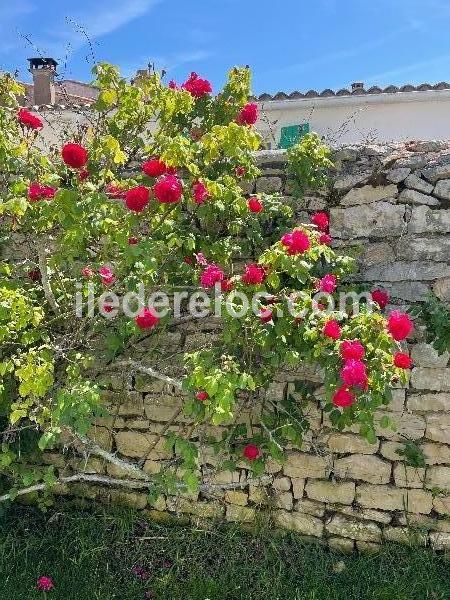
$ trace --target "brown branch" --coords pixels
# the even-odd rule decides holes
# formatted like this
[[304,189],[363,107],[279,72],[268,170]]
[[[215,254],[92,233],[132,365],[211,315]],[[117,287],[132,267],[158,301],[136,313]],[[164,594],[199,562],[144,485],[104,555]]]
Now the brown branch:
[[153,369],[131,359],[127,359],[116,363],[112,363],[109,367],[118,368],[116,367],[129,366],[132,370],[140,372],[154,378],[165,382],[168,384],[172,385],[178,389],[182,390],[182,381],[177,379],[172,378]]

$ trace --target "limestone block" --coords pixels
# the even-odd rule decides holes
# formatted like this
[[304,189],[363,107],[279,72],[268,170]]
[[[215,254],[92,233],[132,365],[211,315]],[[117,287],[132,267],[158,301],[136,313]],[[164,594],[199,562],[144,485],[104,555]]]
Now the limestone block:
[[354,482],[334,482],[327,480],[310,480],[306,485],[305,489],[308,497],[312,499],[327,503],[351,504],[355,497],[355,486]]
[[359,552],[371,555],[371,554],[375,554],[379,552],[381,547],[381,545],[376,543],[360,541],[356,540],[356,547]]
[[450,391],[450,368],[435,368],[417,367],[412,370],[411,377],[411,386],[417,389],[423,389],[437,391]]
[[240,506],[246,506],[248,503],[248,497],[247,493],[241,490],[227,490],[225,493],[225,501],[228,503]]
[[416,488],[420,489],[424,487],[426,469],[411,466],[400,463],[396,463],[393,470],[395,483],[397,487]]
[[392,198],[396,198],[398,194],[398,190],[396,185],[392,184],[391,185],[374,187],[370,185],[368,185],[358,188],[351,189],[343,198],[340,202],[341,206],[348,206],[366,204]]
[[226,508],[226,520],[234,522],[242,522],[246,523],[251,522],[256,518],[256,512],[254,508],[247,507],[228,504]]
[[446,491],[446,492],[450,492],[450,467],[444,466],[431,466],[427,472],[426,487],[430,489],[435,488]]
[[278,491],[280,492],[276,492],[274,497],[275,505],[278,508],[286,510],[291,511],[293,507],[293,496],[292,492],[282,492]]
[[[156,440],[156,436],[152,434],[146,434],[135,431],[120,431],[115,434],[115,440],[118,451],[125,456],[136,458],[142,458],[146,456]],[[164,448],[165,439],[161,438],[153,451],[151,458],[158,458],[162,459],[171,457],[172,455],[169,451]]]
[[416,190],[425,194],[431,194],[434,188],[432,184],[429,183],[415,174],[411,174],[406,177],[405,182],[406,187],[411,189]]
[[450,232],[450,210],[433,210],[426,206],[417,206],[412,209],[411,219],[408,224],[408,233],[424,233],[429,234],[436,233],[440,233],[444,234]]
[[345,479],[356,479],[379,485],[386,483],[390,480],[391,472],[391,464],[383,460],[376,456],[370,455],[354,455],[341,458],[335,461],[334,466],[334,474],[339,477]]
[[91,440],[102,448],[110,452],[112,448],[112,436],[110,430],[105,427],[102,427],[94,425],[89,430],[87,434],[87,438]]
[[354,507],[346,505],[331,504],[327,506],[327,509],[358,519],[373,521],[383,524],[387,524],[391,522],[392,516],[390,513],[372,509],[365,509],[359,506]]
[[400,450],[404,449],[404,443],[393,441],[382,441],[380,449],[380,454],[388,460],[393,461],[405,461],[404,457],[398,454],[396,450]]
[[378,264],[392,263],[394,260],[394,252],[392,246],[385,242],[379,242],[377,243],[365,244],[362,249],[362,253],[358,257],[360,264],[365,268]]
[[[182,406],[182,400],[180,397],[168,395],[148,395],[145,396],[145,413],[148,419],[153,421],[166,422],[172,419],[174,415]],[[176,421],[179,422],[185,420],[182,414],[177,417]]]
[[333,238],[350,239],[367,236],[369,234],[374,238],[398,236],[405,232],[406,226],[404,220],[405,210],[404,206],[392,204],[388,202],[382,201],[366,205],[362,205],[349,208],[333,208],[330,210],[331,224],[331,234]]
[[439,514],[450,515],[450,495],[441,494],[433,498],[433,507],[435,511]]
[[433,291],[437,297],[441,300],[445,302],[450,302],[450,278],[443,278],[436,281],[433,286]]
[[403,181],[408,177],[411,172],[411,169],[407,167],[402,167],[404,168],[400,168],[392,169],[386,173],[386,178],[394,184],[397,184]]
[[407,512],[429,514],[432,509],[432,495],[424,490],[412,489],[401,489],[393,486],[359,485],[356,490],[356,499],[359,504],[364,507],[391,511],[394,510],[407,510]]
[[261,177],[257,179],[256,184],[256,192],[261,192],[269,194],[273,193],[278,192],[282,189],[282,178],[274,176],[276,177]]
[[439,206],[440,202],[435,197],[420,192],[412,189],[404,189],[400,194],[398,201],[401,203],[407,204],[422,205],[435,206]]
[[348,433],[341,433],[337,432],[331,434],[328,439],[327,444],[331,451],[338,454],[356,453],[359,454],[373,454],[377,452],[379,445],[379,440],[374,444],[370,444],[366,439],[361,436]]
[[334,183],[334,189],[340,192],[345,192],[356,186],[367,182],[371,175],[371,171],[365,171],[365,172],[353,174],[349,174],[338,178]]
[[313,516],[296,512],[292,513],[280,510],[273,513],[274,521],[276,526],[309,536],[322,537],[324,525],[321,520]]
[[[376,435],[385,438],[399,440],[406,438],[415,440],[420,439],[423,437],[425,430],[425,419],[419,415],[406,413],[402,414],[396,413],[391,413],[388,415],[392,422],[392,427],[383,428],[378,425],[375,427]],[[385,413],[382,411],[376,411],[375,416],[377,424]]]
[[429,534],[431,546],[434,550],[450,550],[450,533],[439,532],[435,532]]
[[338,552],[347,553],[351,553],[354,549],[354,541],[347,538],[335,537],[330,537],[327,541],[329,548],[334,551]]
[[194,501],[183,498],[177,498],[172,506],[173,511],[196,516],[202,518],[219,518],[223,516],[224,512],[224,506],[218,502],[210,501],[206,502],[202,501]]
[[291,480],[287,477],[276,477],[273,482],[273,488],[279,491],[289,491],[291,488]]
[[381,542],[381,530],[379,526],[374,523],[358,521],[358,520],[339,515],[334,515],[325,527],[327,532],[343,537],[358,540],[377,542]]
[[[419,343],[412,346],[411,357],[416,366],[434,368],[441,368],[446,367],[449,361],[450,354],[447,352],[439,354],[432,345],[425,343]],[[448,255],[450,258],[450,245],[449,243],[448,251]],[[450,394],[448,394],[449,402],[448,406],[450,409]]]
[[142,509],[146,507],[148,503],[148,495],[144,493],[132,492],[125,491],[119,490],[111,490],[110,493],[111,502],[114,504],[122,505],[137,509]]
[[439,393],[435,393],[413,394],[409,395],[407,404],[409,410],[416,412],[437,412],[441,411],[446,412],[450,412],[450,393],[446,392],[441,392]]
[[443,261],[446,257],[450,255],[450,241],[448,236],[428,237],[419,237],[413,234],[399,239],[396,250],[396,255],[400,261],[406,257],[411,261],[429,261]]
[[288,452],[283,468],[283,472],[286,476],[303,479],[308,478],[326,478],[330,468],[330,466],[326,458],[320,456],[297,452]]
[[425,461],[427,465],[442,464],[446,464],[450,465],[450,446],[442,444],[426,442],[421,445],[421,449],[425,457]]
[[440,180],[450,177],[450,164],[442,164],[435,166],[426,168],[422,170],[422,175],[429,181],[435,184]]
[[267,505],[271,503],[271,500],[268,492],[266,488],[261,486],[249,486],[249,493],[248,500],[253,503],[259,505]]
[[433,194],[439,198],[446,200],[450,200],[450,180],[446,179],[448,180],[442,180],[438,181],[434,189]]
[[427,546],[428,535],[408,527],[386,527],[383,531],[383,538],[387,541],[416,546],[416,545]]
[[323,517],[325,513],[325,504],[320,502],[313,501],[308,499],[301,499],[296,502],[294,508],[295,511],[311,515],[317,517]]
[[446,413],[434,413],[426,415],[426,428],[425,437],[430,440],[445,443],[449,443],[450,439],[450,414]]
[[432,280],[444,277],[450,276],[450,265],[444,262],[404,261],[398,261],[388,265],[376,265],[369,268],[360,276],[363,281],[388,282]]
[[293,495],[295,499],[299,499],[303,497],[304,488],[305,484],[305,479],[293,478],[291,478]]

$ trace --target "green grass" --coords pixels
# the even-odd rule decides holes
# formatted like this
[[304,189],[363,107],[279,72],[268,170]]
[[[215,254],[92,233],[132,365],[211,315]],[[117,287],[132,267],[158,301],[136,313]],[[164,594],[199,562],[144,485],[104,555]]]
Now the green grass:
[[[279,535],[269,528],[262,528],[254,533],[247,533],[234,526],[216,525],[206,528],[154,524],[128,512],[97,512],[66,509],[45,514],[29,508],[15,507],[0,516],[0,600],[23,600],[44,599],[44,594],[35,590],[37,576],[48,575],[54,579],[55,589],[46,596],[50,599],[69,600],[119,600],[143,599],[145,590],[151,591],[156,600],[407,600],[442,600],[450,598],[450,567],[444,558],[424,549],[388,545],[377,555],[339,555],[291,534]],[[131,572],[134,565],[143,566],[149,573],[149,578],[144,582]],[[341,560],[345,563],[344,571],[337,573],[332,568]]]

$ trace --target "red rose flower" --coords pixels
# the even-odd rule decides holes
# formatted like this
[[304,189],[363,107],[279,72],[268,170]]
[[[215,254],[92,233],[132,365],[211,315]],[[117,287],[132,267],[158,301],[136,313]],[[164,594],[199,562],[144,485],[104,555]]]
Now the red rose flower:
[[36,130],[43,128],[43,121],[38,117],[27,110],[22,108],[17,112],[17,117],[20,124],[29,129]]
[[321,231],[327,231],[329,226],[329,218],[327,213],[323,212],[316,212],[318,213],[313,214],[311,218],[311,222],[317,226]]
[[248,444],[244,447],[243,454],[244,456],[247,460],[252,461],[257,459],[260,455],[260,450],[256,445],[252,444]]
[[178,86],[175,80],[170,80],[168,84],[168,88],[173,89],[178,89]]
[[180,199],[182,195],[182,185],[180,180],[176,176],[172,175],[165,175],[154,185],[153,190],[155,195],[157,199],[160,203],[177,203]]
[[52,578],[47,576],[42,576],[37,579],[37,590],[45,592],[50,591],[54,588],[54,584]]
[[348,359],[345,363],[340,373],[341,378],[345,385],[350,386],[357,386],[363,389],[367,388],[368,379],[367,375],[366,366],[362,361],[353,359]]
[[242,177],[245,175],[246,171],[245,167],[241,166],[239,166],[235,168],[235,173],[237,177]]
[[78,180],[81,182],[86,180],[89,176],[89,171],[86,169],[82,169],[78,174]]
[[211,288],[215,286],[215,284],[223,281],[225,277],[223,270],[217,265],[212,263],[207,266],[202,273],[200,277],[200,281],[201,285],[205,288]]
[[256,103],[247,103],[240,111],[236,118],[236,122],[240,125],[251,125],[255,124],[258,118],[258,107]]
[[125,198],[126,191],[121,188],[115,184],[113,183],[108,183],[105,188],[105,191],[107,195],[111,198],[117,199],[121,199]]
[[326,274],[321,280],[320,278],[319,287],[320,291],[327,293],[332,293],[336,290],[337,284],[337,278],[336,276],[331,274]]
[[128,244],[130,245],[134,245],[138,244],[139,240],[135,237],[133,236],[128,238]]
[[365,353],[364,347],[359,340],[343,340],[340,346],[340,351],[341,357],[345,360],[353,359],[356,360],[360,360],[364,357]]
[[331,244],[332,242],[332,237],[327,233],[322,233],[319,238],[319,243],[327,246]]
[[200,181],[198,181],[193,184],[192,189],[193,197],[196,204],[203,204],[207,199],[210,195],[206,186]]
[[271,309],[269,308],[261,308],[259,312],[259,317],[261,322],[263,323],[267,323],[273,320],[273,313]]
[[107,313],[111,313],[114,309],[114,306],[108,303],[104,303],[103,306],[103,311]]
[[165,163],[158,158],[152,158],[142,163],[142,170],[147,176],[155,178],[167,173],[169,167]]
[[294,230],[293,232],[285,234],[281,239],[281,243],[288,248],[288,255],[294,255],[305,252],[311,247],[311,242],[307,234],[299,230]]
[[116,277],[113,272],[110,268],[106,266],[102,266],[98,271],[104,286],[109,286],[111,285],[116,281]]
[[88,152],[84,147],[79,144],[75,143],[69,143],[64,145],[62,149],[62,159],[66,165],[72,168],[79,169],[85,166],[88,160]]
[[254,263],[246,265],[244,274],[241,277],[242,281],[247,285],[257,285],[263,283],[266,277],[266,273],[265,268],[257,264]]
[[247,204],[250,211],[254,213],[259,213],[263,211],[263,203],[256,197],[251,197],[250,199],[249,197]]
[[330,320],[325,323],[325,324],[322,330],[322,331],[325,336],[336,340],[340,338],[341,334],[341,328],[339,324],[336,320]]
[[148,204],[150,200],[150,191],[147,187],[143,186],[137,186],[128,190],[125,195],[125,203],[128,208],[134,212],[139,213],[143,211]]
[[199,390],[195,395],[196,399],[202,402],[207,400],[209,398],[209,394],[205,391],[203,390]]
[[139,329],[144,330],[151,329],[155,327],[159,323],[160,319],[153,309],[149,308],[143,308],[139,314],[135,317],[135,322]]
[[220,282],[220,287],[222,292],[226,293],[231,291],[233,289],[234,285],[232,281],[230,279],[226,278]]
[[337,389],[332,398],[332,402],[335,406],[344,408],[350,406],[355,402],[355,398],[352,392],[345,386],[341,386],[341,387]]
[[389,301],[389,295],[386,290],[380,289],[376,289],[371,292],[371,297],[373,301],[379,305],[381,309],[385,308]]
[[401,341],[407,338],[413,329],[413,324],[409,316],[397,310],[395,310],[390,313],[388,320],[388,331],[396,341]]
[[189,92],[192,96],[196,98],[200,98],[212,92],[212,87],[209,81],[206,80],[199,77],[197,73],[192,72],[186,82],[181,85],[181,88]]
[[29,270],[27,274],[30,280],[34,282],[40,281],[42,277],[40,269],[36,268],[36,269]]
[[37,182],[30,183],[28,190],[28,198],[31,203],[44,199],[53,199],[57,191],[53,186],[42,185]]
[[412,365],[412,361],[409,355],[401,352],[397,352],[394,356],[393,359],[394,365],[399,368],[404,369],[410,369]]
[[87,266],[86,266],[81,269],[81,273],[83,277],[88,278],[92,278],[95,274],[94,270],[91,268]]

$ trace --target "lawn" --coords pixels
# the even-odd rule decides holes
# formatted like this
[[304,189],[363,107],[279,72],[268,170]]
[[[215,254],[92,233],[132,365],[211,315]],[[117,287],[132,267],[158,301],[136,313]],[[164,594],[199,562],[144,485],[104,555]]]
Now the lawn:
[[36,590],[36,579],[42,575],[52,576],[55,589],[46,595],[49,600],[125,600],[150,598],[158,600],[372,600],[441,600],[450,598],[450,566],[444,557],[425,549],[389,545],[376,555],[343,555],[330,552],[319,544],[308,542],[295,535],[274,533],[270,528],[262,526],[253,534],[230,525],[214,525],[198,527],[156,524],[130,512],[105,512],[65,508],[44,513],[28,508],[14,507],[1,514],[0,535],[0,600],[44,600],[45,594]]

